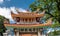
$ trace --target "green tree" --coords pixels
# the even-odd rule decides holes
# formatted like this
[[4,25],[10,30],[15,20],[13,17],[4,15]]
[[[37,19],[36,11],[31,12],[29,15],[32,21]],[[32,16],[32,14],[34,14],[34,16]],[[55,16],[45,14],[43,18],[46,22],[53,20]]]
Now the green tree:
[[0,35],[3,36],[3,32],[4,33],[6,29],[4,25],[4,19],[6,18],[0,15]]
[[46,12],[45,11],[46,14],[45,19],[47,19],[51,17],[53,17],[54,21],[58,21],[60,24],[60,10],[59,12],[60,7],[59,9],[60,3],[59,5],[60,0],[59,1],[57,0],[36,0],[30,5],[30,9],[33,11],[34,11],[38,9],[40,9],[40,11],[41,11],[45,10]]
[[[58,34],[58,31],[56,31],[57,26],[58,27],[60,27],[60,0],[36,0],[30,5],[30,9],[33,11],[37,10],[38,8],[39,10],[39,12],[45,10],[45,17],[42,19],[46,19],[45,20],[51,17],[53,17],[53,18],[54,23],[51,27],[56,30],[52,33],[55,34],[53,35]],[[57,22],[59,23],[56,23]]]

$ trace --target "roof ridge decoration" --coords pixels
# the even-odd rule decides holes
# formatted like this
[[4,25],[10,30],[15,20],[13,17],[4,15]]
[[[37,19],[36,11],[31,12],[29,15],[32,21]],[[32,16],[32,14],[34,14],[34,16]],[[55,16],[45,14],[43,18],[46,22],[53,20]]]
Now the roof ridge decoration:
[[44,11],[39,14],[45,14],[45,10],[42,10]]
[[45,24],[52,24],[52,18],[49,18],[46,22]]
[[25,18],[36,17],[43,17],[45,14],[45,9],[44,11],[40,13],[36,13],[35,11],[35,13],[29,12],[23,13],[25,12],[18,12],[18,14],[14,14],[11,10],[11,14],[12,18],[15,17],[21,17]]
[[15,10],[19,13],[21,12],[17,9],[19,8],[15,8]]
[[40,9],[36,9],[38,10],[34,11],[34,13],[38,13]]
[[22,12],[18,10],[20,9],[16,8],[14,9],[19,13],[17,14],[22,13],[32,13],[30,11]]
[[11,9],[11,14],[14,14],[12,10]]

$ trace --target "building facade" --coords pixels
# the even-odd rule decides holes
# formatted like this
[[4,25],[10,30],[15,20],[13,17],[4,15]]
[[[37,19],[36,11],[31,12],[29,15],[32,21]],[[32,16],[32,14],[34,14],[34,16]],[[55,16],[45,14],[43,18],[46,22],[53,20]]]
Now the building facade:
[[[15,21],[16,23],[10,24],[9,21],[6,18],[4,22],[4,25],[7,29],[6,33],[3,34],[4,36],[8,36],[8,33],[10,33],[10,31],[13,32],[14,35],[13,36],[42,36],[43,35],[43,30],[45,29],[43,27],[50,26],[52,21],[51,18],[49,20],[48,19],[46,23],[43,23],[41,22],[41,19],[45,15],[45,11],[43,11],[42,13],[36,13],[36,12],[18,12],[18,14],[15,14],[11,12],[11,15],[14,21]],[[12,31],[12,30],[14,30]],[[11,36],[12,36],[12,35]]]

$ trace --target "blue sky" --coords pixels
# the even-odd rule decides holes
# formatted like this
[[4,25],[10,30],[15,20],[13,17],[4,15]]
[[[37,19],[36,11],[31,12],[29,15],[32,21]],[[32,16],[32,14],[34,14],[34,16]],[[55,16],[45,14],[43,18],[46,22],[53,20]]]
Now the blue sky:
[[0,0],[1,1],[0,6],[1,7],[9,7],[7,8],[12,7],[13,7],[13,6],[17,8],[19,8],[28,9],[30,4],[35,1],[33,0]]
[[35,1],[33,0],[0,0],[0,15],[1,15],[9,19],[13,19],[11,18],[11,14],[10,14],[12,9],[13,13],[16,13],[16,9],[14,8],[18,8],[18,10],[22,12],[26,12],[27,9],[29,9],[29,5]]

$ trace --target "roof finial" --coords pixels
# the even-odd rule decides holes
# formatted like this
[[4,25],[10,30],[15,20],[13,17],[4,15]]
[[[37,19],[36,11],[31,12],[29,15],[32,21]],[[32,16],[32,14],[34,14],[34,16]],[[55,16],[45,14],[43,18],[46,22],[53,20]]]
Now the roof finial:
[[11,9],[11,14],[14,14],[12,10]]
[[15,8],[15,10],[19,13],[20,13],[18,8]]
[[52,24],[52,18],[51,18],[47,20],[46,23],[51,24]]
[[43,10],[42,14],[45,14],[45,10]]
[[36,11],[38,12],[40,10],[39,7]]
[[37,8],[38,9],[34,12],[39,13],[39,10],[41,9]]

